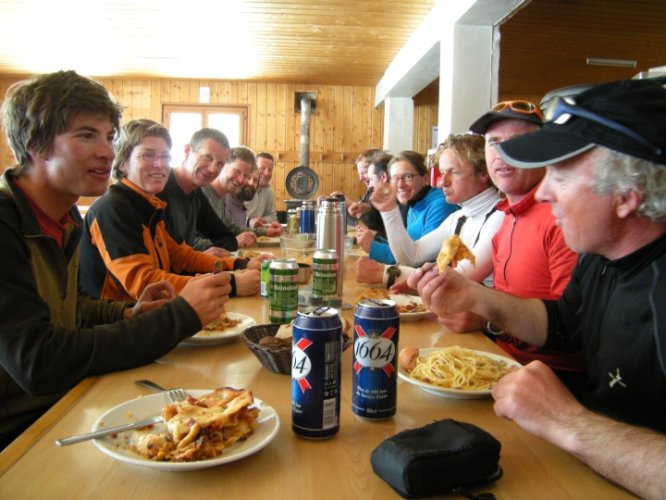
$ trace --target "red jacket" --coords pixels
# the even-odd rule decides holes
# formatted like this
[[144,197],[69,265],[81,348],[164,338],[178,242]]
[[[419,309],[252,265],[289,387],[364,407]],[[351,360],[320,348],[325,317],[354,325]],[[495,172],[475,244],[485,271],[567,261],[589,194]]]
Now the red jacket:
[[[523,298],[536,298],[548,300],[555,300],[561,296],[568,283],[579,255],[566,246],[561,230],[556,224],[549,204],[537,201],[534,197],[538,185],[520,202],[511,207],[506,199],[498,203],[498,209],[506,213],[502,226],[493,238],[494,286],[498,290]],[[561,353],[537,348],[506,334],[496,340],[499,345],[523,365],[537,358],[555,369],[578,371],[582,369],[582,356],[578,353]]]

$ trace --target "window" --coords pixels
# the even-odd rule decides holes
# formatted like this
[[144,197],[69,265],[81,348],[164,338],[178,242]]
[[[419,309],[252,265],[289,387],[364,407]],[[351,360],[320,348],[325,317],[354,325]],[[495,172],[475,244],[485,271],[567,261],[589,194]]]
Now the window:
[[206,105],[163,105],[163,123],[169,130],[172,137],[173,145],[171,152],[173,157],[172,166],[178,165],[182,162],[184,154],[184,147],[188,142],[194,132],[204,127],[214,128],[223,132],[229,140],[231,147],[247,144],[247,119],[248,111],[246,106]]

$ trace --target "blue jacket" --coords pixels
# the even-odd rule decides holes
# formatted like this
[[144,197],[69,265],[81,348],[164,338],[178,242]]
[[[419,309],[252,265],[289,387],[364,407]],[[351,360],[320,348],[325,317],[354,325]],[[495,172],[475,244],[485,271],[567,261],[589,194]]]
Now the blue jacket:
[[[424,188],[425,194],[417,197],[417,199],[408,203],[407,218],[407,231],[412,240],[416,241],[426,234],[437,228],[447,216],[460,208],[456,205],[446,203],[442,190],[427,186]],[[369,254],[369,257],[379,262],[389,264],[395,264],[396,261],[386,240],[381,240],[377,239],[372,243]]]

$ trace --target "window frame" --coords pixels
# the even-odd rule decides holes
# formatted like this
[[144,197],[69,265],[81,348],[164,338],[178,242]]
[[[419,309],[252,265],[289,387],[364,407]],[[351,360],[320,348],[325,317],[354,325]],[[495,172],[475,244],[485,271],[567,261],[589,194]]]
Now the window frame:
[[162,123],[166,128],[171,129],[171,113],[188,113],[193,114],[198,112],[201,116],[201,124],[200,128],[209,127],[209,115],[218,113],[229,114],[234,114],[240,116],[239,141],[239,145],[246,145],[248,142],[248,125],[249,105],[227,104],[162,104]]

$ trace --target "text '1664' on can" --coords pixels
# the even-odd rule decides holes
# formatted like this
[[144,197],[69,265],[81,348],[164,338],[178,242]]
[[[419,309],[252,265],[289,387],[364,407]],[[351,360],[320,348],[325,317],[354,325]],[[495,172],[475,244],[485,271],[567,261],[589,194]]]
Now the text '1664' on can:
[[269,266],[272,260],[266,260],[262,261],[260,269],[260,293],[261,297],[268,298],[269,296],[270,274]]
[[269,318],[271,323],[278,324],[290,323],[296,316],[298,305],[298,285],[297,281],[298,269],[298,265],[295,259],[279,259],[271,262],[269,269]]
[[303,437],[318,439],[330,437],[339,431],[342,342],[342,323],[337,309],[326,307],[319,307],[305,312],[299,312],[294,322],[292,332],[292,381],[291,385],[292,405],[292,428],[295,433]]
[[354,342],[352,358],[352,412],[362,418],[381,420],[395,415],[397,400],[397,358],[396,354],[399,335],[399,314],[394,301],[377,299],[360,301],[354,316]]
[[337,253],[334,249],[322,249],[316,251],[313,256],[313,284],[311,301],[313,305],[338,305],[334,302],[339,298],[338,293],[338,281],[339,263]]

